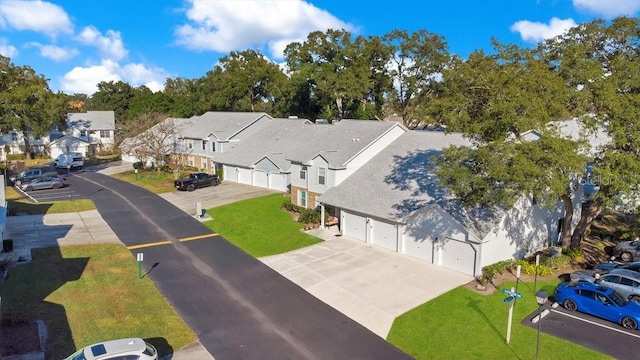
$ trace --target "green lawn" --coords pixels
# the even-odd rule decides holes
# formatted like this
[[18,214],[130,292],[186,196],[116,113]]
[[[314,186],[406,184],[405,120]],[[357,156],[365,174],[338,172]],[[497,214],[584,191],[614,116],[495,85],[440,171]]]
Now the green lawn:
[[246,200],[207,210],[207,214],[214,219],[205,223],[210,228],[254,257],[259,257],[277,254],[293,250],[321,242],[322,240],[306,234],[301,231],[303,224],[293,221],[289,213],[279,208],[287,198],[280,193],[268,196]]
[[[500,290],[491,295],[482,295],[463,287],[455,289],[404,314],[396,319],[388,337],[389,341],[418,359],[534,359],[536,350],[536,330],[520,324],[522,320],[538,308],[532,288],[534,284],[520,283],[519,290],[524,296],[518,300],[514,310],[510,345],[505,342],[509,306],[502,301],[506,297]],[[540,344],[540,359],[607,359],[607,356],[578,345],[541,333]],[[543,289],[552,294],[557,282],[538,283],[538,290]],[[508,283],[500,288],[511,288],[516,283]]]
[[46,321],[49,336],[46,357],[50,359],[60,359],[69,355],[77,348],[101,341],[126,337],[151,338],[163,355],[171,349],[176,350],[196,340],[195,334],[191,331],[161,294],[149,278],[138,279],[137,263],[124,246],[115,244],[101,245],[84,245],[32,250],[33,262],[12,268],[8,280],[0,283],[0,295],[2,299],[2,320],[39,319]]
[[137,174],[133,170],[122,173],[119,173],[111,175],[112,177],[137,185],[157,194],[175,191],[175,187],[173,186],[174,174],[172,173],[161,172],[144,170],[140,170],[138,174]]

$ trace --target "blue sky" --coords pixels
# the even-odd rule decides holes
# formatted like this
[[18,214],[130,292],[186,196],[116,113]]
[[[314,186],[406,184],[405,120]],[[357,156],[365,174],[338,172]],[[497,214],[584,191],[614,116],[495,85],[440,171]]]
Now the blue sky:
[[19,65],[28,65],[47,78],[52,89],[72,93],[93,94],[99,81],[124,81],[134,86],[146,85],[154,91],[161,90],[167,77],[195,78],[203,76],[214,67],[220,57],[234,50],[257,49],[277,63],[282,61],[282,49],[292,41],[304,41],[309,32],[331,28],[345,28],[355,35],[383,35],[394,29],[405,29],[411,32],[421,29],[443,36],[449,45],[449,50],[465,58],[476,48],[491,52],[490,41],[493,37],[504,43],[532,46],[543,39],[558,35],[577,24],[597,19],[609,20],[617,16],[639,16],[640,0],[366,0],[308,0],[112,0],[104,1],[52,0],[46,1],[0,0],[0,53]]

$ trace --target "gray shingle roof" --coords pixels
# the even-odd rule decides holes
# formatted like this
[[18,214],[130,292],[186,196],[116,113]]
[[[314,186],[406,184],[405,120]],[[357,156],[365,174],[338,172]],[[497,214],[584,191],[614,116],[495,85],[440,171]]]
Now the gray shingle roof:
[[286,159],[286,153],[295,147],[302,146],[303,141],[300,139],[305,137],[307,132],[312,132],[320,125],[315,125],[304,119],[281,119],[277,118],[273,119],[258,132],[238,143],[226,153],[215,153],[212,157],[214,161],[225,164],[245,167],[249,167],[253,165],[263,158],[268,157],[277,166],[283,171],[289,170],[290,164]]
[[433,172],[433,164],[431,157],[441,155],[441,150],[451,145],[460,146],[471,146],[471,143],[460,134],[446,134],[442,132],[422,131],[408,131],[363,166],[339,185],[326,191],[318,200],[322,203],[400,222],[413,212],[431,206],[439,206],[467,227],[480,238],[495,226],[496,218],[487,211],[480,209],[471,210],[463,208],[445,189],[438,185],[438,181]]
[[220,163],[249,167],[267,155],[283,172],[289,169],[291,161],[303,163],[312,159],[317,155],[321,155],[328,160],[330,169],[344,167],[349,160],[394,126],[400,126],[396,123],[376,121],[358,120],[343,120],[334,124],[314,125],[303,119],[272,119],[270,123],[255,134],[241,142],[228,152],[214,155],[213,160]]
[[189,119],[193,121],[193,125],[186,128],[182,135],[186,138],[200,139],[207,138],[211,133],[221,140],[228,140],[234,135],[263,116],[271,117],[267,113],[244,112],[207,112],[199,116],[194,116]]
[[346,119],[333,124],[319,125],[314,129],[313,133],[308,133],[301,139],[300,146],[291,149],[287,157],[290,161],[303,163],[312,159],[318,155],[322,155],[329,163],[329,168],[339,168],[345,166],[348,161],[381,136],[395,126],[402,126],[398,123],[372,120],[350,120]]
[[85,113],[69,113],[67,119],[67,128],[75,128],[93,130],[111,130],[115,129],[115,118],[114,111],[89,111]]

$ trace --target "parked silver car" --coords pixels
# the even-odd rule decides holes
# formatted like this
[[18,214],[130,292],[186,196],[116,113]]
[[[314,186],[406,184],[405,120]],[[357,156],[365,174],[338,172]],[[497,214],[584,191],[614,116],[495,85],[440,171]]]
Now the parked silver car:
[[64,360],[103,360],[115,359],[158,360],[158,353],[154,346],[139,338],[130,338],[126,339],[113,340],[95,344],[85,347],[79,350]]
[[571,274],[570,277],[572,282],[578,282],[583,281],[600,284],[614,289],[624,296],[632,300],[640,301],[640,273],[631,270],[623,269],[614,269],[601,275],[599,272],[591,270],[577,271]]
[[616,258],[619,257],[622,261],[629,262],[636,260],[640,260],[640,240],[636,240],[632,241],[621,241],[615,246],[613,250],[613,254]]
[[65,184],[62,178],[57,176],[44,176],[35,179],[28,183],[22,184],[20,187],[22,190],[27,192],[30,191],[44,189],[54,189],[61,188],[65,186]]

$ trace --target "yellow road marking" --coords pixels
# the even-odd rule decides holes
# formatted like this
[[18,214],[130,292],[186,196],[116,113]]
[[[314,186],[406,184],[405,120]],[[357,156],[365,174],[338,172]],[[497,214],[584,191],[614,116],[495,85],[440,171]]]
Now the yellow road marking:
[[220,235],[217,233],[211,233],[213,234],[209,234],[196,236],[184,238],[180,238],[179,241],[182,242],[195,240],[213,237]]
[[137,245],[128,246],[127,249],[131,250],[136,249],[149,247],[156,246],[160,245],[171,244],[172,242],[168,240],[164,241],[161,241],[150,243],[141,244]]

